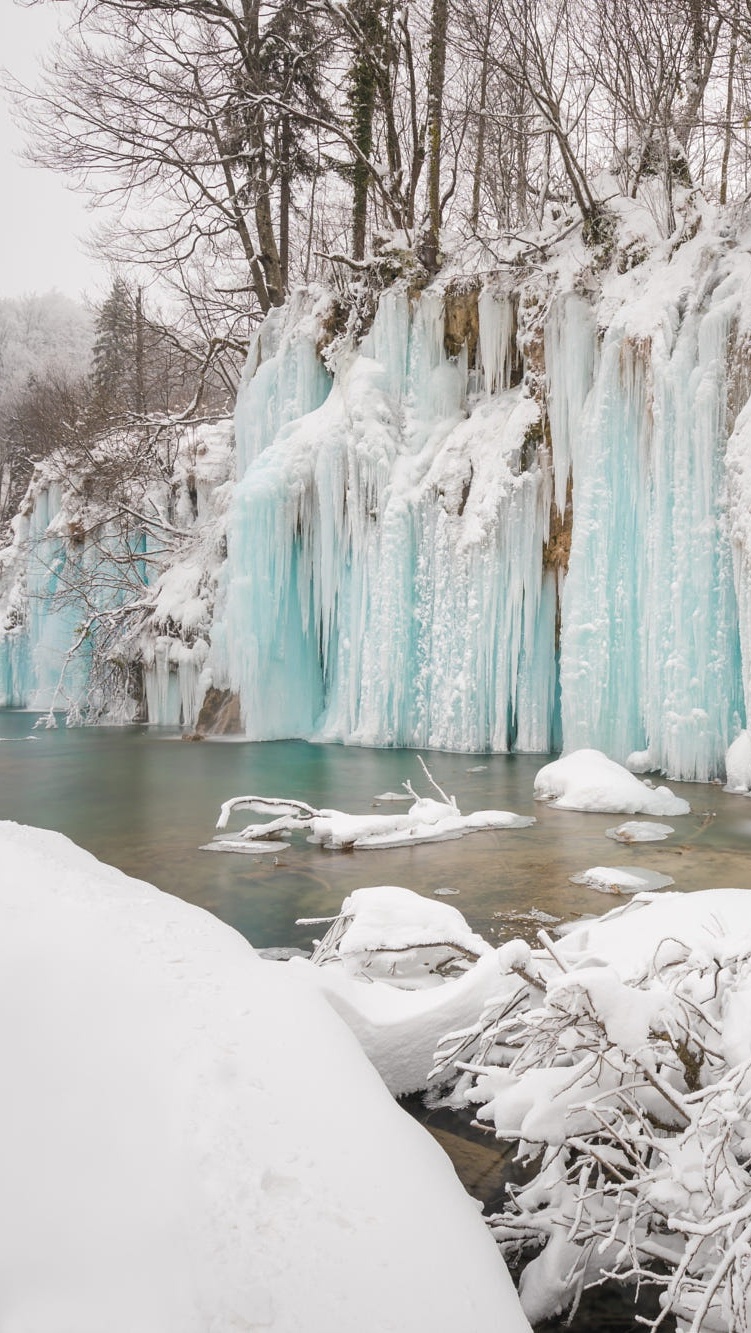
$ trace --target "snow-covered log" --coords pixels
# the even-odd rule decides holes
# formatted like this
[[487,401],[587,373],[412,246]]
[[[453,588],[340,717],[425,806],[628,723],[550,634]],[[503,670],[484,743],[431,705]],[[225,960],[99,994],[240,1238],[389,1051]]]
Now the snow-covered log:
[[[437,787],[441,800],[418,797],[409,783],[404,783],[406,791],[413,802],[407,812],[384,815],[353,815],[339,810],[315,809],[305,803],[272,797],[247,796],[233,798],[223,803],[216,827],[224,830],[234,809],[244,809],[275,816],[270,822],[249,825],[230,839],[216,840],[201,850],[237,851],[239,842],[279,837],[306,829],[310,830],[309,841],[331,850],[381,849],[456,839],[473,832],[526,827],[535,823],[534,817],[522,816],[507,811],[485,810],[462,815],[453,796],[449,797]],[[419,760],[431,785],[436,786],[423,761]]]

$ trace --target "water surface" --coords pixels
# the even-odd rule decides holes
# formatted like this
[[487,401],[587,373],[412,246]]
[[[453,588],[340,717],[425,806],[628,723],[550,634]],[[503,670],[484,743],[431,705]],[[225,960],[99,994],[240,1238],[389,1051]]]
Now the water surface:
[[[568,882],[569,875],[598,864],[650,868],[672,875],[681,890],[731,885],[751,889],[751,804],[712,785],[670,784],[691,803],[692,814],[669,819],[676,832],[665,842],[622,846],[605,837],[605,830],[626,817],[554,810],[533,800],[533,781],[545,755],[425,754],[436,781],[457,799],[462,812],[493,807],[537,817],[531,828],[477,833],[457,841],[390,850],[335,853],[310,845],[300,833],[279,856],[209,855],[198,848],[212,839],[220,803],[233,795],[254,794],[303,799],[314,805],[364,813],[375,810],[374,797],[409,780],[422,795],[429,790],[414,751],[314,745],[303,742],[190,742],[149,727],[33,730],[33,714],[0,710],[0,816],[61,831],[105,861],[215,913],[260,947],[292,945],[306,949],[319,929],[295,926],[297,918],[334,916],[347,892],[364,885],[400,884],[429,896],[447,886],[460,891],[445,900],[460,908],[473,927],[493,940],[516,932],[532,936],[539,923],[526,915],[531,911],[557,918],[605,912],[617,899]],[[235,831],[257,816],[236,811],[229,828]],[[380,811],[406,809],[404,805],[383,805]]]

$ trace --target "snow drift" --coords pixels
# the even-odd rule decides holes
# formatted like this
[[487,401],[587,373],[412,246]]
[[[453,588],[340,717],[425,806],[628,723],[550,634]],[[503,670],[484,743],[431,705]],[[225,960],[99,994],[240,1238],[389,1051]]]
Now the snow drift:
[[[284,965],[260,961],[242,938],[206,913],[101,864],[58,834],[1,823],[0,976],[4,1092],[0,1114],[0,1326],[44,1333],[226,1333],[239,1327],[315,1333],[423,1333],[427,1328],[442,1333],[530,1333],[510,1281],[484,1224],[436,1143],[396,1106],[340,1018]],[[452,1257],[436,1280],[436,1256]]]

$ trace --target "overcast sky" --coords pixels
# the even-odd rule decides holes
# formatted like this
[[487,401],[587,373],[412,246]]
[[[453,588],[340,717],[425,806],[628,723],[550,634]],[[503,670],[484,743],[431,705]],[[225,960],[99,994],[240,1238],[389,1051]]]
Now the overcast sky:
[[[57,289],[76,298],[87,290],[94,296],[107,286],[107,278],[98,265],[83,252],[82,243],[91,228],[91,215],[86,212],[82,197],[65,188],[58,174],[22,165],[17,158],[23,142],[12,122],[6,98],[0,102],[0,298]],[[59,11],[68,7],[47,3],[26,7],[15,0],[0,0],[0,64],[28,84],[34,82],[38,58],[48,50],[56,36]]]

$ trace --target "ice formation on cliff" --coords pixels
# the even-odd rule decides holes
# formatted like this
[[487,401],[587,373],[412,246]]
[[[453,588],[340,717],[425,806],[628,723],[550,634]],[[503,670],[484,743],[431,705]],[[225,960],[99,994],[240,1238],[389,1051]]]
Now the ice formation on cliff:
[[[340,333],[330,345],[335,323],[326,295],[301,292],[264,322],[254,338],[236,410],[237,468],[216,614],[201,625],[200,662],[155,622],[142,648],[151,721],[193,723],[207,682],[238,692],[245,731],[251,739],[302,737],[353,743],[497,751],[596,748],[643,771],[659,768],[673,778],[705,780],[724,773],[727,748],[745,724],[751,685],[751,482],[745,311],[751,277],[749,255],[706,229],[671,252],[666,245],[627,273],[607,272],[596,298],[561,269],[523,276],[518,290],[489,283],[479,292],[429,288],[416,297],[399,283],[381,294],[372,326],[359,344]],[[5,701],[42,706],[74,628],[62,611],[48,614],[58,563],[52,490],[26,519],[40,539],[41,563],[29,562],[26,611],[18,587],[3,599],[9,631],[0,641],[0,685]],[[463,299],[473,314],[463,325],[464,348],[443,320]],[[184,578],[185,601],[201,596]]]
[[287,423],[239,479],[230,521],[226,608],[219,628],[217,666],[240,693],[247,735],[255,739],[301,736],[375,744],[417,745],[471,750],[548,749],[555,736],[555,584],[541,560],[551,477],[537,460],[525,467],[530,442],[540,435],[540,408],[522,389],[508,387],[511,315],[507,298],[484,297],[480,330],[488,383],[498,383],[499,393],[482,392],[468,404],[466,356],[453,360],[445,354],[442,295],[425,292],[413,312],[406,292],[394,290],[382,295],[373,326],[358,350],[343,355],[327,399],[320,405],[320,383],[294,369],[303,361],[298,344],[314,334],[301,322],[277,345],[275,369],[245,385],[238,408],[238,437],[246,423],[268,419],[267,385],[287,385],[296,402],[273,408]]

